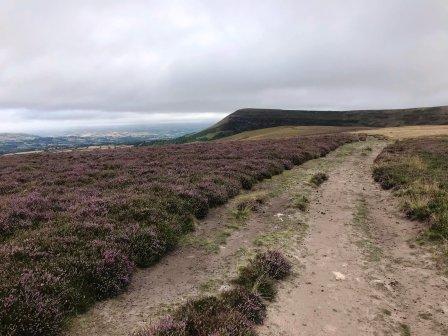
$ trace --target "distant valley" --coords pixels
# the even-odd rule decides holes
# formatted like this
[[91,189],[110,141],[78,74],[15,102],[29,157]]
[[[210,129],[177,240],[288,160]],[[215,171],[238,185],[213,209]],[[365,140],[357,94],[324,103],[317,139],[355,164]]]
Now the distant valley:
[[149,142],[173,139],[199,130],[205,128],[204,124],[195,123],[182,125],[176,124],[170,124],[155,126],[148,128],[137,127],[103,130],[89,130],[74,132],[71,134],[52,136],[46,135],[37,135],[21,133],[0,133],[0,155],[15,153],[20,153],[34,151],[60,150],[76,148],[81,148],[93,146],[103,146],[136,145]]

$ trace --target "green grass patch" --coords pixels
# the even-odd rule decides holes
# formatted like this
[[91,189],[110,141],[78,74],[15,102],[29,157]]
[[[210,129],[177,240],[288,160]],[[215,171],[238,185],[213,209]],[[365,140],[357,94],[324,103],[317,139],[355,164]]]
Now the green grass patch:
[[367,257],[371,261],[380,261],[382,254],[382,250],[372,241],[371,232],[369,224],[369,212],[367,203],[365,199],[362,198],[357,201],[356,207],[353,218],[353,224],[357,230],[359,230],[362,236],[356,241],[356,245],[361,248]]
[[292,206],[302,211],[306,211],[308,209],[310,201],[309,200],[307,196],[303,195],[297,195],[293,197],[292,202]]
[[411,330],[409,325],[405,324],[401,323],[403,324],[400,324],[400,331],[402,336],[411,336]]

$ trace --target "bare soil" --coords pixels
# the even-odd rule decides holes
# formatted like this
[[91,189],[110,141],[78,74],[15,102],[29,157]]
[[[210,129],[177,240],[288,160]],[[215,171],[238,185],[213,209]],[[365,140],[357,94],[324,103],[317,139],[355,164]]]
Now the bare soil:
[[[448,281],[437,268],[431,253],[414,242],[422,229],[422,225],[403,218],[393,197],[374,183],[371,177],[371,163],[386,142],[371,140],[366,143],[348,144],[323,158],[314,160],[261,183],[252,191],[236,198],[225,206],[213,210],[206,219],[197,223],[197,230],[185,238],[178,249],[155,266],[137,272],[128,291],[117,298],[101,302],[87,313],[76,318],[71,324],[67,335],[126,335],[157,320],[191,297],[212,294],[224,289],[239,267],[259,249],[280,248],[294,262],[295,274],[282,284],[276,302],[270,305],[266,324],[259,328],[260,335],[448,335]],[[236,204],[247,197],[264,200],[262,204],[242,218],[236,219]],[[318,190],[309,184],[309,179],[315,172],[326,172],[330,178]],[[294,200],[302,195],[311,199],[309,211],[303,211],[294,206]]]
[[275,305],[271,306],[266,324],[260,330],[261,335],[417,335],[448,335],[448,280],[439,271],[430,253],[417,245],[415,241],[423,229],[422,224],[405,219],[399,211],[398,206],[390,193],[382,190],[371,180],[371,164],[383,146],[381,142],[371,143],[372,151],[360,150],[347,157],[342,164],[330,171],[330,179],[315,195],[310,211],[309,233],[304,242],[305,254],[300,258],[304,268],[301,276],[284,285]]

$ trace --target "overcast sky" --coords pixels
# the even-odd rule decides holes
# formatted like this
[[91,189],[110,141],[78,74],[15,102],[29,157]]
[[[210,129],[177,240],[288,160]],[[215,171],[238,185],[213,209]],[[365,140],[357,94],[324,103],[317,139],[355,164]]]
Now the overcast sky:
[[0,0],[0,131],[30,131],[75,126],[172,121],[215,120],[242,107],[266,107],[308,109],[386,108],[448,105],[448,1],[444,0],[241,0],[205,1],[187,0],[133,0],[119,1],[97,0]]

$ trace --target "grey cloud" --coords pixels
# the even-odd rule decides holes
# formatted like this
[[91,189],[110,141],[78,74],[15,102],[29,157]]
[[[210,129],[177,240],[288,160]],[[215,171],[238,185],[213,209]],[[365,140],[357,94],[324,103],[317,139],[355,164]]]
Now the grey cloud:
[[10,123],[12,114],[16,120],[59,120],[118,119],[131,115],[136,119],[151,114],[162,117],[169,114],[212,112],[229,113],[237,108],[247,106],[290,108],[329,108],[338,109],[423,106],[448,104],[448,6],[445,0],[373,0],[198,1],[129,0],[125,2],[101,0],[94,1],[6,0],[0,4],[0,67],[0,120]]

